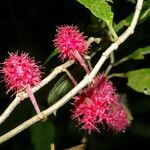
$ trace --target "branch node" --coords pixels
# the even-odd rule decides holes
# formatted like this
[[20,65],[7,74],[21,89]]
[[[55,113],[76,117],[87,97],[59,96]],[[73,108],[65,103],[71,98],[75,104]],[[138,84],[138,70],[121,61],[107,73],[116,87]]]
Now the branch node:
[[107,58],[105,59],[109,58],[109,57],[106,52],[102,53],[102,56]]
[[93,78],[87,74],[84,78],[84,79],[87,83],[88,85],[93,79]]
[[114,50],[117,50],[118,48],[118,44],[116,43],[114,43],[110,46],[114,47]]
[[140,12],[142,8],[140,4],[139,6],[137,3],[136,7],[136,11],[137,10]]
[[16,94],[16,97],[19,97],[21,102],[22,101],[26,98],[26,96],[27,94],[23,91],[19,92]]
[[39,113],[38,114],[38,118],[39,122],[41,119],[44,123],[46,121],[48,117],[46,117],[48,116],[41,112]]

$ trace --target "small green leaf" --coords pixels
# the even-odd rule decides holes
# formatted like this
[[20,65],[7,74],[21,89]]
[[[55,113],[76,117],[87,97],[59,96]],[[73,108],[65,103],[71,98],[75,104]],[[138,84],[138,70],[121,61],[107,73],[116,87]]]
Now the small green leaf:
[[133,16],[133,14],[130,15],[124,19],[122,20],[117,24],[116,23],[114,27],[117,33],[119,31],[124,27],[128,27],[130,24],[132,20]]
[[149,54],[150,54],[150,46],[148,46],[146,47],[140,48],[136,50],[128,56],[130,60],[131,59],[136,59],[134,60],[144,59],[144,55]]
[[101,19],[105,22],[106,22],[106,24],[110,27],[112,27],[113,17],[114,15],[112,11],[111,12],[111,8],[110,5],[105,1],[107,0],[76,0],[82,4],[92,12],[92,14]]
[[52,58],[58,54],[58,50],[56,49],[53,50],[53,51],[46,60],[45,59],[44,65],[48,63]]
[[139,23],[143,23],[145,21],[150,18],[150,7],[145,10],[143,10],[143,13],[142,11],[140,18],[139,19]]
[[57,82],[54,86],[50,91],[48,97],[48,101],[49,105],[53,104],[54,102],[58,100],[68,92],[70,92],[68,91],[72,88],[72,84],[68,78],[66,74],[64,74]]
[[47,121],[43,123],[38,123],[32,126],[30,132],[31,130],[31,138],[33,145],[35,149],[36,150],[48,150],[50,148],[50,144],[54,142],[55,134],[55,129],[52,123],[52,122]]
[[136,91],[139,92],[143,93],[147,95],[150,95],[150,68],[146,69],[148,68],[144,69],[142,69],[128,72],[124,75],[128,78],[128,82],[127,85]]

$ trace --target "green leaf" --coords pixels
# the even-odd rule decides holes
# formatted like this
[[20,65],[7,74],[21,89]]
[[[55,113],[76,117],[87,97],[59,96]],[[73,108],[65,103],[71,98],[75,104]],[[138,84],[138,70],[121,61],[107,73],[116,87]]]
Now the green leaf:
[[129,26],[131,22],[133,17],[133,13],[127,17],[119,22],[117,25],[116,23],[114,27],[117,33],[119,31],[124,27],[128,27]]
[[55,134],[55,129],[52,123],[48,121],[42,123],[38,123],[32,126],[30,132],[31,130],[31,139],[34,146],[35,150],[46,150],[50,149],[50,144],[54,142]]
[[66,74],[64,74],[56,83],[52,89],[50,91],[48,97],[48,101],[49,105],[53,104],[54,102],[58,100],[68,92],[70,92],[68,91],[72,88],[72,84],[68,78]]
[[143,13],[142,11],[140,18],[139,19],[139,23],[143,23],[145,21],[150,18],[150,7],[145,10],[143,10]]
[[138,24],[145,23],[143,22],[149,19],[150,21],[150,1],[144,1],[143,5],[140,16],[138,23]]
[[111,12],[111,8],[106,1],[107,0],[76,0],[82,4],[92,12],[92,14],[101,19],[105,22],[106,22],[106,24],[110,27],[112,27],[113,17],[114,15],[112,11]]
[[53,50],[53,51],[47,59],[45,60],[44,65],[46,65],[52,58],[58,54],[58,50],[56,49]]
[[141,48],[140,48],[136,50],[127,57],[130,59],[136,59],[134,60],[144,59],[144,55],[149,54],[150,54],[150,46],[145,47]]
[[146,69],[148,68],[144,69],[142,69],[128,72],[124,75],[128,78],[128,82],[127,85],[136,91],[139,92],[143,93],[147,95],[150,95],[150,68]]

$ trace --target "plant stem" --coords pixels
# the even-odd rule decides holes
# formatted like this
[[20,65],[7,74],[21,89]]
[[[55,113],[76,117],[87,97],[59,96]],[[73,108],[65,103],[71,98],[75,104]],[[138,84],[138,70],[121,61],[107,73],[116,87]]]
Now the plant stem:
[[74,51],[74,55],[75,57],[79,62],[83,68],[84,68],[88,75],[90,72],[90,71],[83,58],[79,53],[78,51]]
[[91,57],[87,55],[84,56],[84,57],[87,63],[90,70],[94,69],[93,68],[91,62]]
[[76,80],[75,79],[67,69],[62,70],[64,71],[72,82],[75,87],[77,84],[78,84]]
[[55,150],[55,146],[53,142],[51,145],[50,143],[50,150]]
[[110,31],[115,41],[118,39],[118,36],[115,31],[113,27],[113,26],[108,25]]
[[114,53],[113,51],[110,55],[110,65],[106,68],[105,73],[106,77],[108,74],[111,70],[115,61]]
[[127,57],[125,57],[121,59],[115,63],[114,62],[113,66],[117,66],[124,62],[128,61],[129,59],[128,55]]
[[[105,75],[109,74],[109,73],[111,70],[115,61],[114,53],[113,51],[110,55],[110,65],[107,67],[105,71]],[[113,42],[117,40],[118,38],[118,36],[115,31],[113,27],[113,26],[108,25],[109,29],[111,33],[110,38]],[[113,37],[112,38],[112,36],[113,36]]]
[[40,110],[36,100],[33,93],[30,85],[28,83],[26,91],[29,96],[32,103],[37,113],[40,113]]
[[114,77],[118,77],[123,78],[125,77],[124,73],[114,73],[106,77],[109,79]]
[[92,45],[90,44],[94,42],[98,44],[100,43],[102,39],[101,38],[97,38],[91,37],[88,39],[88,45]]

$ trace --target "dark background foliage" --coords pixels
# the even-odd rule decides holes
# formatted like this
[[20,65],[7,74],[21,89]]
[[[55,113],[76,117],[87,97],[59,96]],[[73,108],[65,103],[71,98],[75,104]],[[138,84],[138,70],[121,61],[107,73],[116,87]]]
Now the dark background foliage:
[[[34,57],[43,64],[44,62],[54,49],[52,41],[54,39],[55,35],[56,26],[64,24],[71,24],[78,25],[82,32],[83,30],[87,36],[103,36],[104,33],[97,28],[93,28],[92,25],[96,20],[87,9],[86,9],[75,0],[46,0],[42,1],[32,0],[0,0],[0,62],[3,62],[6,57],[8,57],[8,52],[24,51],[25,52],[30,53],[30,56]],[[127,80],[115,78],[113,80],[117,88],[119,93],[127,93],[127,101],[134,119],[131,125],[125,133],[115,133],[109,130],[102,130],[101,133],[94,133],[87,136],[88,138],[87,149],[92,150],[131,149],[142,149],[148,146],[149,148],[150,132],[150,97],[137,93],[125,85]],[[51,115],[46,122],[39,123],[24,131],[0,146],[0,149],[5,150],[5,149],[14,150],[28,150],[32,149],[39,150],[48,150],[52,142],[54,142],[57,150],[59,150],[80,144],[85,132],[79,130],[70,118],[70,104],[67,104],[57,112],[57,116]],[[135,34],[126,41],[119,49],[115,57],[118,59],[127,54],[140,47],[146,46],[150,42],[149,33],[149,25],[150,27],[149,19],[142,24],[138,25],[135,31]],[[0,126],[0,133],[1,135],[18,125],[35,114],[35,112],[29,100],[27,99],[19,105],[4,124]],[[114,20],[117,24],[122,19],[123,19],[133,12],[135,5],[129,0],[121,0],[119,1],[115,0],[112,6],[115,15]],[[149,56],[147,55],[144,60],[136,61],[130,61],[115,69],[119,72],[125,72],[134,69],[145,67],[150,67]],[[61,73],[58,78],[42,89],[35,95],[42,110],[48,107],[47,97],[50,89],[52,88],[54,84],[62,75]],[[0,88],[1,93],[0,96],[1,101],[0,106],[0,112],[2,113],[11,102],[15,96],[11,97],[12,93],[6,94],[6,89],[4,83],[1,83]],[[44,70],[45,76],[56,66],[61,63],[57,56],[51,59]],[[94,58],[97,60],[100,55]]]

